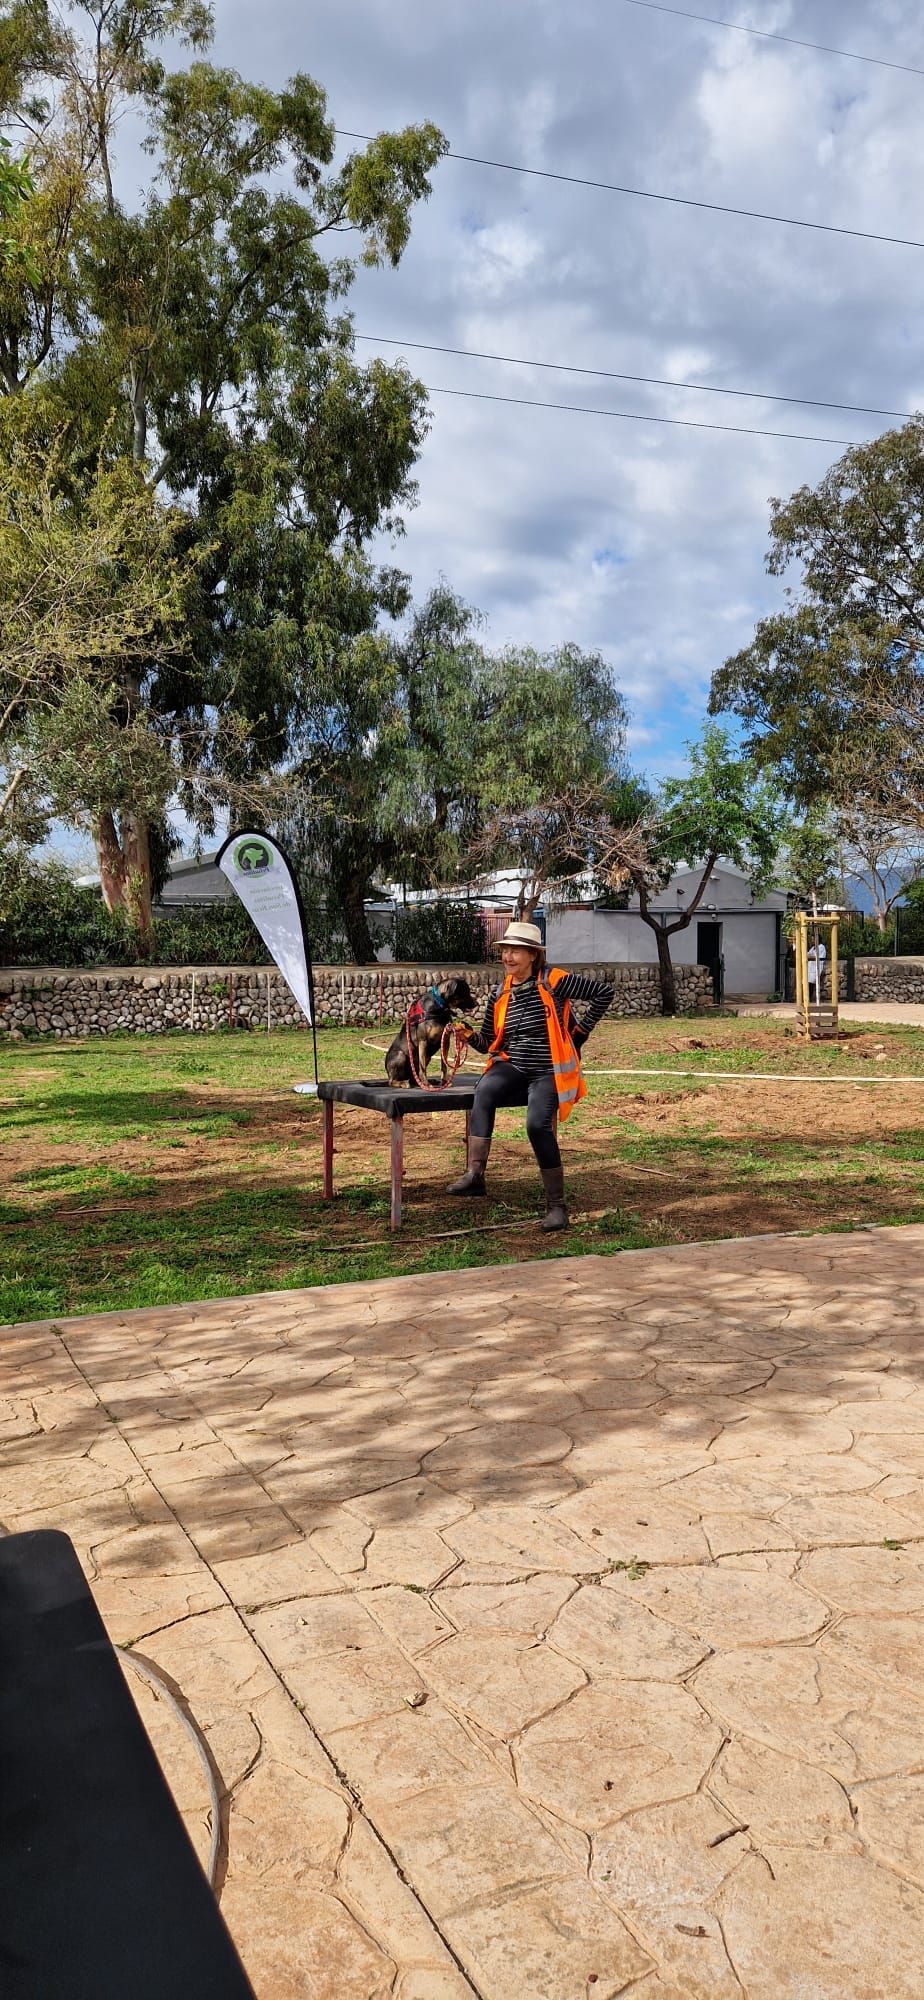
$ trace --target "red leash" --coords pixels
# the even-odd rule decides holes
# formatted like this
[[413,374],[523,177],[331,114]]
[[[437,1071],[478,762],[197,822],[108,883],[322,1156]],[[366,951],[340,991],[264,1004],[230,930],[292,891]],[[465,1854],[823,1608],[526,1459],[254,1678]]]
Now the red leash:
[[[463,1028],[451,1022],[443,1030],[440,1045],[440,1056],[441,1066],[448,1070],[445,1083],[436,1084],[429,1081],[425,1071],[421,1075],[416,1064],[411,1028],[412,1021],[419,1017],[420,1003],[415,1001],[408,1010],[405,1024],[406,1028],[409,1065],[415,1081],[420,1088],[430,1090],[441,1090],[450,1086],[459,1070],[467,1060],[468,1050],[467,1036]],[[449,1037],[454,1036],[455,1044],[452,1067],[450,1070],[447,1050]]]

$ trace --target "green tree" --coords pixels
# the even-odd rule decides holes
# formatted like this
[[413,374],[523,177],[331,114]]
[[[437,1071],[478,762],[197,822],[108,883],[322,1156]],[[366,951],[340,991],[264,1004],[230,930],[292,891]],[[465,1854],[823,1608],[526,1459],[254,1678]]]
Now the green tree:
[[869,824],[924,830],[924,418],[916,417],[901,428],[846,452],[815,488],[803,487],[786,502],[773,502],[767,570],[781,576],[795,564],[802,574],[784,609],[761,621],[750,644],[726,662],[712,680],[711,712],[734,711],[747,725],[746,746],[763,765],[777,768],[789,793],[805,808],[827,797],[837,809],[858,810]]
[[603,656],[568,643],[545,655],[528,648],[509,648],[485,662],[474,772],[480,824],[469,846],[469,856],[481,871],[506,870],[518,879],[517,916],[531,917],[542,898],[559,898],[588,865],[580,833],[606,788],[616,785],[623,768],[628,713]]
[[[608,813],[609,828],[602,824],[589,835],[596,877],[612,889],[623,890],[628,882],[638,896],[640,916],[653,933],[657,951],[664,1014],[676,1013],[676,990],[671,955],[671,938],[690,925],[720,858],[747,871],[756,896],[769,888],[786,821],[782,796],[772,776],[759,771],[750,757],[737,755],[726,732],[714,724],[707,724],[700,743],[689,746],[690,772],[683,778],[665,780],[657,792],[652,792],[639,780],[629,778],[611,791]],[[668,923],[650,905],[681,865],[700,868],[700,880],[685,909]]]
[[803,904],[837,902],[842,894],[841,832],[835,815],[827,802],[822,802],[790,829],[780,861],[781,878],[786,889]]
[[[34,194],[9,225],[29,255],[0,272],[0,382],[9,406],[28,398],[34,421],[84,455],[88,488],[98,462],[134,465],[151,491],[183,504],[176,551],[195,554],[195,582],[186,599],[189,651],[125,664],[123,709],[183,745],[217,715],[205,763],[179,758],[175,790],[180,803],[205,833],[213,830],[212,780],[251,781],[313,749],[320,692],[349,649],[359,661],[381,614],[399,612],[407,596],[402,578],[372,562],[366,547],[376,530],[398,531],[401,509],[414,499],[413,464],[426,427],[425,393],[401,365],[356,364],[346,299],[358,259],[369,265],[398,262],[408,239],[413,204],[429,192],[429,175],[445,144],[433,125],[385,134],[335,166],[335,132],[320,85],[301,74],[276,93],[201,60],[211,35],[211,11],[198,0],[73,0],[56,11],[10,0],[0,6],[0,112],[28,133]],[[141,803],[102,812],[94,829],[107,901],[120,904],[127,873],[142,873],[141,915],[149,908],[148,817]],[[134,210],[119,198],[112,136],[127,109],[142,123],[152,164],[149,187]],[[197,59],[169,75],[159,55],[166,35],[190,45]],[[15,418],[0,410],[0,449]]]
[[[139,827],[163,812],[176,782],[177,742],[146,709],[128,705],[127,678],[153,655],[181,663],[188,654],[183,609],[195,573],[190,559],[177,555],[177,510],[165,506],[128,462],[98,465],[93,476],[82,474],[76,505],[68,498],[69,470],[61,451],[25,434],[0,461],[0,788],[0,848],[7,855],[44,837],[54,816],[84,827],[99,827],[105,813],[122,816]],[[145,886],[141,858],[126,836],[110,865],[124,867],[121,903],[134,910]]]
[[[367,630],[376,606],[360,606],[353,639],[330,650],[312,713],[306,716],[300,762],[292,774],[292,799],[276,829],[296,861],[307,895],[322,881],[335,914],[342,921],[350,953],[359,963],[374,959],[375,949],[364,906],[374,887],[388,880],[419,887],[444,885],[456,879],[465,836],[476,818],[473,754],[483,656],[473,636],[478,617],[441,583],[414,613],[402,637]],[[396,616],[404,602],[403,580],[396,578],[393,606]]]
[[[19,218],[24,204],[35,190],[26,159],[13,159],[8,141],[0,135],[0,228],[8,233],[0,233],[0,269],[11,266],[24,254],[9,226]],[[30,275],[35,270],[30,265]]]

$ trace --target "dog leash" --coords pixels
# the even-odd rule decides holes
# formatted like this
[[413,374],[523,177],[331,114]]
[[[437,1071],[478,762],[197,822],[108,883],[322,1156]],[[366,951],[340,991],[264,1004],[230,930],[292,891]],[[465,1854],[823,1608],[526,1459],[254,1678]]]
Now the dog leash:
[[[411,1028],[412,1023],[419,1015],[420,1002],[412,1002],[407,1012],[405,1024],[409,1064],[413,1077],[419,1088],[434,1091],[438,1091],[449,1088],[460,1068],[465,1064],[468,1054],[468,1042],[464,1029],[455,1023],[449,1021],[443,1031],[439,1048],[441,1067],[448,1071],[445,1083],[434,1083],[427,1078],[425,1069],[422,1075],[416,1065]],[[448,1043],[450,1037],[454,1037],[455,1045],[452,1065],[449,1069]]]

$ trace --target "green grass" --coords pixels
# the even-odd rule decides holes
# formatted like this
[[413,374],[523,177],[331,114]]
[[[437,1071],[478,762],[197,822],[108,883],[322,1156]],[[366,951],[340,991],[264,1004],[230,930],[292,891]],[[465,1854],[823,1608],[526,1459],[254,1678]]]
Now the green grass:
[[[787,1107],[769,1131],[748,1115],[749,1095],[725,1098],[708,1077],[716,1069],[822,1076],[833,1073],[924,1076],[924,1032],[864,1027],[841,1044],[804,1047],[771,1019],[706,1019],[604,1024],[593,1040],[589,1094],[562,1141],[576,1216],[569,1233],[548,1239],[532,1226],[540,1208],[538,1183],[519,1112],[504,1113],[497,1128],[504,1161],[486,1208],[448,1201],[443,1193],[460,1135],[457,1120],[409,1122],[406,1226],[398,1238],[388,1232],[386,1121],[338,1113],[337,1203],[318,1200],[319,1107],[291,1090],[311,1073],[311,1044],[305,1035],[122,1037],[73,1045],[37,1042],[0,1046],[0,1094],[5,1142],[0,1158],[0,1322],[418,1272],[658,1246],[699,1235],[924,1220],[924,1091],[801,1093],[784,1085],[774,1103]],[[322,1075],[380,1075],[382,1056],[363,1048],[361,1031],[326,1030],[318,1037]],[[838,1122],[838,1105],[859,1099],[892,1106],[886,1115]],[[593,1075],[595,1067],[652,1067],[657,1078]],[[697,1080],[669,1079],[669,1068],[694,1068]],[[386,1028],[363,1031],[374,1042],[390,1039]],[[721,1115],[732,1100],[741,1108],[741,1120]]]

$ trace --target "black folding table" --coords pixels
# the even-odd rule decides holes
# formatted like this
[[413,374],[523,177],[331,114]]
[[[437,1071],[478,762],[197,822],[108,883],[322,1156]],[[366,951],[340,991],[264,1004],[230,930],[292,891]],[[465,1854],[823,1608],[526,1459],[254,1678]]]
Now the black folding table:
[[140,1719],[68,1536],[52,1529],[0,1536],[0,1991],[6,2000],[174,2000],[254,2000],[253,1993]]
[[323,1198],[329,1200],[333,1198],[334,1105],[340,1103],[381,1113],[389,1119],[391,1126],[391,1228],[396,1231],[401,1226],[404,1147],[404,1121],[406,1117],[426,1113],[464,1113],[465,1144],[467,1153],[470,1114],[477,1080],[459,1076],[445,1089],[395,1086],[379,1079],[319,1082],[318,1096],[322,1104]]

